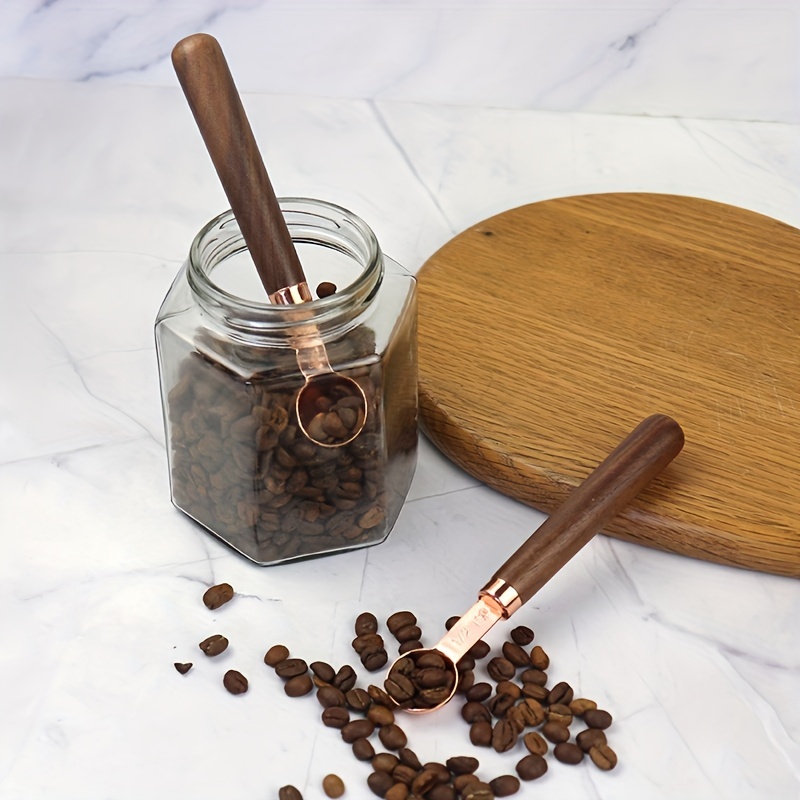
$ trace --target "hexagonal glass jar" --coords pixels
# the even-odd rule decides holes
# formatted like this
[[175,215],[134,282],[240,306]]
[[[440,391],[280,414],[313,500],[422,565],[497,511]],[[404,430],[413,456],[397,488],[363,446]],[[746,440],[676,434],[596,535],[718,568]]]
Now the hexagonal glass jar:
[[[284,197],[279,202],[315,299],[302,305],[305,326],[312,325],[335,372],[354,379],[363,389],[367,405],[364,428],[350,443],[332,447],[312,442],[298,424],[294,400],[306,380],[298,365],[297,306],[271,305],[266,297],[234,216],[228,211],[208,223],[194,239],[189,254],[159,310],[155,328],[172,500],[175,506],[251,560],[264,566],[383,542],[396,522],[415,470],[417,449],[417,394],[416,293],[414,277],[383,254],[371,229],[359,218],[343,208],[317,200]],[[319,298],[313,288],[324,280],[336,284],[335,293]],[[319,397],[321,414],[330,398]]]

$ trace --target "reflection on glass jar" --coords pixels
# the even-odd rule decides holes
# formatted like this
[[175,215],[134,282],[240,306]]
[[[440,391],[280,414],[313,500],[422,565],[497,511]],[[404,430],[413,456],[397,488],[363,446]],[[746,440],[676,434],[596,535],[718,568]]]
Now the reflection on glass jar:
[[[283,199],[280,204],[311,288],[322,282],[334,282],[337,290],[300,307],[268,304],[234,217],[229,211],[209,223],[195,238],[188,257],[162,305],[155,325],[173,504],[250,559],[262,565],[374,544],[385,539],[397,519],[415,470],[417,443],[417,397],[416,298],[414,278],[382,254],[372,231],[356,216],[331,204],[305,199]],[[306,380],[297,363],[304,339],[297,330],[313,330],[315,343],[323,345],[333,371],[358,382],[367,404],[363,430],[349,443],[331,447],[357,425],[363,399],[321,391],[315,399],[314,442],[298,426],[295,401]],[[298,326],[298,308],[302,308],[302,325]]]

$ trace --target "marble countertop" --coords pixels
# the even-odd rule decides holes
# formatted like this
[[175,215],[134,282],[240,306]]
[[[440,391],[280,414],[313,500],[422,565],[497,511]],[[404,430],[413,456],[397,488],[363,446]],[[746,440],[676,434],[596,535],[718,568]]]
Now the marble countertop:
[[[307,799],[322,798],[321,777],[333,771],[343,776],[350,797],[368,797],[368,766],[355,760],[337,732],[321,726],[315,698],[289,699],[263,657],[268,646],[284,642],[297,657],[356,666],[363,684],[371,680],[350,646],[355,615],[412,609],[432,643],[448,616],[464,612],[493,571],[545,517],[461,473],[423,438],[411,493],[388,541],[376,547],[270,568],[254,567],[170,506],[153,332],[154,317],[196,231],[228,206],[165,57],[179,37],[201,28],[219,36],[244,89],[245,104],[278,194],[322,198],[352,209],[373,227],[385,251],[412,272],[455,234],[492,214],[539,199],[595,192],[644,191],[693,195],[745,207],[800,227],[800,159],[796,101],[797,3],[768,3],[734,16],[733,4],[633,2],[581,18],[573,45],[528,87],[518,78],[521,34],[512,22],[521,13],[536,32],[548,23],[559,32],[579,4],[506,3],[498,16],[488,2],[442,5],[364,3],[358,30],[348,29],[356,6],[316,4],[337,44],[370,36],[370,14],[395,14],[379,31],[390,50],[375,70],[347,68],[321,31],[304,44],[304,69],[264,80],[259,60],[285,58],[295,33],[280,48],[270,13],[294,31],[289,5],[242,2],[221,10],[211,1],[194,4],[116,4],[108,10],[53,2],[34,11],[6,8],[0,77],[0,304],[6,332],[0,350],[4,376],[0,389],[0,620],[0,797],[4,800],[192,797],[276,798],[279,786],[295,784]],[[598,535],[513,620],[531,626],[552,660],[550,674],[613,713],[610,742],[620,758],[615,771],[557,763],[518,796],[628,800],[791,800],[800,794],[800,581],[694,561]],[[512,772],[524,749],[502,754],[473,748],[453,703],[436,715],[402,720],[411,746],[425,761],[475,754],[486,777]],[[497,71],[477,82],[458,69],[482,25],[497,57]],[[206,587],[224,580],[238,592],[233,601],[212,613],[200,601]],[[225,633],[232,645],[217,659],[203,657],[196,644],[213,633]],[[233,667],[249,677],[250,691],[235,697],[222,689],[222,674]],[[670,44],[678,43],[697,61],[678,59],[669,78]],[[689,67],[716,56],[705,83]],[[68,22],[76,38],[70,48],[55,34]],[[511,625],[492,630],[489,643],[500,646]],[[257,50],[259,25],[276,47]],[[509,37],[509,58],[501,59],[499,29]],[[176,660],[196,665],[185,677],[172,668]],[[723,39],[712,47],[703,33],[715,28]],[[604,56],[590,57],[593,43],[605,42]],[[752,37],[747,58],[737,48]]]

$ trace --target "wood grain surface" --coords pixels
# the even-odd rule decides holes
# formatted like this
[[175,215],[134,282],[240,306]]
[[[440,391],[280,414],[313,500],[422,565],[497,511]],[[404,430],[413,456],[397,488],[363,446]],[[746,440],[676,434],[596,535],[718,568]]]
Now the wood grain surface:
[[789,576],[800,575],[800,230],[746,210],[694,198],[652,194],[628,193],[581,196],[540,202],[504,212],[461,233],[431,257],[419,273],[420,402],[423,430],[448,457],[488,485],[545,512],[552,512],[638,421],[656,412],[670,415],[684,428],[685,450],[603,531],[609,535],[696,558]]

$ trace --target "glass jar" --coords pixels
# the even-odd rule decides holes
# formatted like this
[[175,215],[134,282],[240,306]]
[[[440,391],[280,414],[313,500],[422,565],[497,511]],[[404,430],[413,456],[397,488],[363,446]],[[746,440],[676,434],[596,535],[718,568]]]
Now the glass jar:
[[[262,565],[376,544],[387,538],[405,499],[417,461],[417,405],[416,284],[412,276],[383,254],[371,229],[357,216],[333,204],[309,199],[287,198],[279,202],[314,298],[301,306],[269,305],[233,214],[227,211],[207,224],[194,239],[189,254],[159,310],[155,328],[172,500],[174,505],[252,561]],[[303,337],[298,332],[313,330],[315,344],[323,346],[333,371],[357,381],[367,401],[363,428],[353,440],[336,447],[312,441],[298,424],[295,401],[306,380],[301,370]],[[322,415],[329,411],[332,400],[323,392],[316,400]],[[326,296],[323,287],[313,290],[322,281],[335,283],[336,291]],[[302,310],[302,324],[298,329],[298,309]]]

